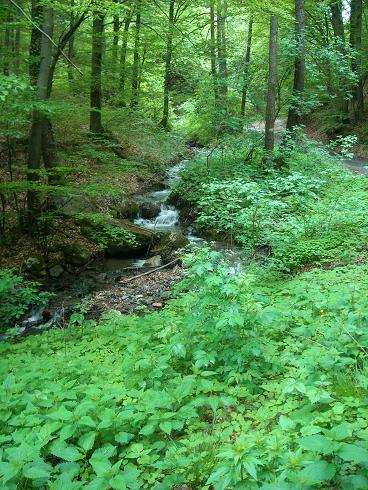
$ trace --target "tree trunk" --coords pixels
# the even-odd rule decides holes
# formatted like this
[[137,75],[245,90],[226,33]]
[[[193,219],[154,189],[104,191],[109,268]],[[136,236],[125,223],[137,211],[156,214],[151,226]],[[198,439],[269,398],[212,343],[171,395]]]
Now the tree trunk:
[[7,15],[6,26],[4,36],[4,44],[3,69],[3,73],[6,77],[10,75],[10,57],[12,49],[11,48],[11,30],[9,26],[9,24],[11,20],[10,11]]
[[[73,34],[70,39],[68,43],[68,50],[67,54],[69,59],[73,60],[75,56],[75,47],[74,45],[75,41],[75,37]],[[70,5],[71,8],[70,19],[69,29],[72,29],[72,25],[73,26],[75,21],[75,17],[73,9],[75,4],[75,0],[71,0]],[[68,70],[68,80],[73,82],[74,78],[74,73],[73,68],[69,63]]]
[[134,55],[133,67],[132,78],[132,92],[131,107],[134,108],[138,106],[139,96],[139,79],[140,61],[140,57],[139,53],[140,49],[140,40],[141,18],[141,0],[136,0],[136,21],[135,32]]
[[227,82],[228,71],[227,64],[227,51],[226,30],[227,0],[219,0],[218,4],[217,21],[217,36],[218,54],[219,66],[220,82],[219,93],[220,91],[222,109],[226,110],[227,106],[228,85]]
[[248,26],[248,30],[246,50],[244,66],[244,72],[243,85],[242,94],[241,109],[240,114],[243,118],[245,116],[245,112],[247,99],[247,94],[249,83],[249,68],[251,57],[252,38],[253,28],[253,18],[250,18]]
[[166,130],[168,126],[169,114],[169,100],[170,90],[171,68],[171,64],[173,52],[173,45],[174,23],[174,18],[175,0],[170,0],[169,9],[169,21],[167,39],[167,45],[165,66],[164,89],[163,116],[161,123],[161,126]]
[[292,95],[293,99],[289,110],[287,124],[287,129],[290,131],[296,126],[300,125],[302,117],[303,107],[302,107],[305,84],[305,7],[304,0],[295,0],[295,32],[297,51],[295,59],[294,78],[293,91]]
[[[341,54],[344,58],[346,54],[346,42],[344,26],[343,15],[343,11],[342,4],[341,0],[332,0],[330,5],[331,13],[331,18],[335,41],[336,47]],[[348,116],[349,108],[349,101],[344,94],[340,103],[341,107],[342,114],[346,117]],[[344,80],[341,80],[340,86],[344,86]]]
[[[43,141],[44,129],[47,119],[44,113],[34,108],[29,143],[28,167],[29,171],[28,176],[28,181],[33,184],[39,180],[39,172],[43,148]],[[48,97],[48,82],[50,74],[50,70],[52,54],[52,44],[48,38],[42,33],[40,43],[40,60],[36,86],[37,94],[37,100],[44,103]],[[40,211],[39,195],[34,190],[29,190],[27,197],[30,229],[33,230]],[[43,31],[51,38],[53,34],[53,12],[51,8],[46,7],[42,7],[42,11],[37,10],[37,14],[41,14],[43,19],[42,26]]]
[[118,55],[119,34],[120,30],[120,22],[119,15],[114,15],[113,22],[113,36],[112,57],[112,72],[115,77],[117,63]]
[[[40,31],[34,27],[33,27],[31,32],[31,36],[29,52],[29,71],[30,81],[31,85],[35,87],[37,84],[38,76],[40,68],[40,59],[41,43],[42,35]],[[32,0],[32,12],[31,10],[32,20],[38,25],[42,25],[43,21],[43,8],[41,4],[40,0]]]
[[102,12],[96,11],[93,18],[92,37],[92,48],[91,71],[90,102],[90,131],[95,134],[102,134],[103,130],[101,114],[102,106],[102,65],[103,43],[104,21],[104,15]]
[[218,80],[217,67],[216,44],[216,34],[215,17],[215,13],[214,0],[212,0],[210,4],[210,37],[211,35],[210,44],[211,71],[213,84],[213,88],[216,106],[217,108],[218,94]]
[[19,76],[20,68],[20,57],[21,37],[21,27],[17,26],[15,30],[14,49],[14,73]]
[[124,108],[126,106],[125,97],[126,70],[126,66],[127,50],[128,44],[129,32],[132,16],[132,11],[130,11],[125,19],[124,25],[124,29],[121,48],[120,61],[120,90],[121,104]]
[[353,122],[357,122],[361,120],[363,116],[364,110],[363,85],[361,70],[361,63],[362,23],[362,11],[363,9],[362,0],[351,0],[350,36],[350,41],[351,47],[355,50],[356,54],[352,61],[352,71],[356,74],[358,81],[354,89],[352,102]]
[[269,56],[269,65],[268,88],[265,130],[265,150],[269,152],[274,149],[275,139],[274,129],[275,123],[275,116],[276,100],[278,76],[278,23],[278,19],[276,15],[271,15],[270,22]]

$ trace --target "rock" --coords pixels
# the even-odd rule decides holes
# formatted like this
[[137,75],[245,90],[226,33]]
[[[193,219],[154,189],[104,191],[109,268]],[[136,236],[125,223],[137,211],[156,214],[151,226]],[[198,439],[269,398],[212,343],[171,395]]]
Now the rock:
[[63,253],[65,262],[74,266],[84,266],[90,261],[92,257],[92,253],[87,249],[80,244],[78,242],[62,245],[61,249]]
[[146,219],[151,219],[155,218],[159,215],[161,210],[161,206],[159,203],[153,202],[143,202],[140,208],[140,214],[141,218]]
[[144,266],[147,267],[154,268],[161,267],[162,265],[162,259],[160,255],[156,255],[145,261]]
[[189,240],[183,235],[179,233],[172,232],[166,234],[162,237],[160,241],[153,249],[153,253],[156,255],[160,255],[165,258],[170,257],[172,253],[176,250],[184,248],[190,244]]
[[27,272],[36,277],[41,278],[46,276],[46,267],[42,259],[38,257],[29,257],[24,263],[24,267]]
[[50,277],[56,279],[60,277],[64,272],[64,268],[60,265],[56,265],[52,267],[51,267],[49,271]]
[[156,308],[160,308],[164,305],[161,303],[154,303],[153,302],[152,307]]
[[115,241],[111,240],[107,247],[107,254],[111,257],[121,257],[147,254],[155,244],[159,242],[161,234],[155,231],[146,229],[132,223],[128,220],[123,220],[117,223],[117,226],[123,227],[126,231],[130,232],[134,236],[135,242],[133,243],[127,241],[119,243]]
[[126,219],[133,220],[139,215],[140,209],[139,203],[131,199],[123,201],[118,207],[117,212],[117,217],[120,219]]

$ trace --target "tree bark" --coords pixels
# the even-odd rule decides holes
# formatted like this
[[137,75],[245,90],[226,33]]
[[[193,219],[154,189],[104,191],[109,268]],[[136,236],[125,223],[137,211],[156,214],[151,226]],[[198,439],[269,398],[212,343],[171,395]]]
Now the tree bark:
[[243,118],[245,115],[246,105],[247,99],[247,95],[249,83],[249,68],[251,57],[252,40],[253,28],[253,18],[250,18],[248,25],[248,30],[246,50],[245,56],[244,67],[243,87],[242,91],[242,95],[241,108],[240,114]]
[[168,126],[169,116],[169,104],[170,88],[171,70],[171,66],[173,51],[174,18],[175,0],[170,0],[169,9],[169,21],[167,37],[167,44],[165,66],[164,89],[163,116],[161,123],[161,126],[166,130]]
[[211,72],[213,84],[213,88],[215,100],[216,107],[217,107],[218,95],[218,80],[217,67],[216,44],[216,36],[215,15],[215,11],[214,0],[211,0],[210,7],[210,48],[211,68]]
[[[42,35],[40,31],[34,27],[33,27],[31,32],[31,36],[29,52],[29,71],[30,81],[31,85],[35,87],[37,84],[38,76],[40,68],[40,59],[41,43]],[[32,9],[31,13],[32,19],[37,25],[42,25],[43,21],[43,8],[41,4],[40,0],[32,0]]]
[[14,73],[19,76],[20,68],[20,57],[21,37],[21,27],[17,26],[15,30],[14,49]]
[[126,73],[126,63],[128,43],[129,33],[130,26],[132,18],[132,10],[127,15],[125,19],[124,26],[121,49],[120,58],[120,90],[121,104],[124,108],[126,106],[125,97]]
[[101,113],[102,107],[102,66],[103,44],[104,20],[104,15],[101,11],[96,11],[93,18],[92,37],[92,48],[91,71],[90,102],[90,131],[95,134],[102,134],[104,130],[103,130]]
[[120,30],[120,20],[119,15],[114,15],[113,22],[113,35],[112,56],[112,72],[115,77],[117,63],[118,55],[119,34]]
[[139,101],[139,82],[140,60],[140,40],[141,18],[141,0],[136,0],[136,18],[135,33],[134,52],[134,56],[132,78],[132,89],[131,108],[137,108]]
[[305,86],[305,5],[304,0],[295,0],[295,34],[297,49],[297,53],[295,58],[294,79],[292,96],[293,98],[291,105],[289,109],[287,124],[287,129],[290,131],[296,126],[300,125],[302,118],[302,114],[303,110],[302,106],[302,102]]
[[6,21],[5,19],[6,25],[4,34],[4,38],[3,67],[3,73],[6,77],[10,75],[10,65],[12,49],[12,44],[11,40],[12,36],[12,30],[10,26],[12,19],[12,14],[9,8],[6,12]]
[[227,49],[226,28],[227,6],[227,0],[219,0],[218,4],[217,19],[217,40],[218,50],[219,70],[220,80],[219,93],[220,91],[222,109],[226,109],[227,107],[228,84],[227,81],[228,72],[227,61]]
[[[74,35],[70,37],[70,39],[68,43],[68,50],[67,54],[69,59],[73,60],[75,56],[75,37]],[[75,0],[71,0],[70,3],[71,10],[70,14],[70,18],[69,31],[73,26],[75,21],[75,17],[73,9],[75,4]],[[73,68],[70,64],[68,67],[68,80],[73,82],[74,78],[74,73]]]
[[277,92],[278,70],[278,19],[276,15],[271,15],[270,22],[269,54],[269,65],[268,88],[265,130],[265,150],[269,152],[274,150],[275,136],[274,132],[275,120],[276,96]]
[[[346,42],[344,25],[342,4],[341,0],[332,0],[330,5],[331,13],[331,20],[335,39],[336,49],[341,53],[342,57],[346,57]],[[349,109],[349,102],[345,95],[343,94],[340,102],[342,114],[344,115],[345,119],[348,117]],[[344,84],[344,80],[340,80],[340,86],[342,87]]]
[[[31,131],[29,141],[28,170],[28,181],[32,184],[39,181],[39,172],[43,150],[43,141],[44,129],[47,119],[44,113],[38,109],[34,109],[33,113]],[[37,99],[40,102],[45,102],[48,97],[48,82],[50,74],[50,70],[52,54],[52,45],[48,37],[42,33],[40,43],[40,57],[39,68],[36,85]],[[37,217],[40,212],[40,205],[38,193],[33,189],[28,192],[27,200],[30,230],[34,229]],[[42,11],[37,9],[37,14],[41,13],[43,18],[42,29],[50,38],[53,34],[53,9],[46,7],[42,7]]]
[[362,21],[363,7],[362,0],[351,0],[350,36],[350,41],[351,47],[355,50],[356,54],[352,61],[352,71],[356,74],[358,81],[354,89],[353,94],[352,104],[353,122],[359,122],[362,118],[364,114],[364,108],[363,85],[361,70],[361,59],[362,55],[361,51],[362,37]]

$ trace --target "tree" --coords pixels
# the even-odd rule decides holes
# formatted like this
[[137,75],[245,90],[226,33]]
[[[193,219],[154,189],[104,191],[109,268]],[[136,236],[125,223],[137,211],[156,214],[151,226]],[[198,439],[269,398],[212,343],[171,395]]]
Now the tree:
[[173,52],[174,17],[175,9],[175,0],[170,0],[169,7],[168,31],[167,36],[167,42],[166,57],[165,66],[164,89],[163,119],[162,117],[161,126],[166,130],[168,126],[169,112],[169,95],[170,87],[171,67],[171,63]]
[[251,57],[252,40],[253,28],[253,17],[251,17],[248,24],[248,30],[247,37],[246,50],[244,62],[244,69],[243,84],[242,95],[240,115],[244,118],[245,113],[248,87],[249,83],[249,68]]
[[352,70],[358,79],[353,91],[352,106],[352,112],[353,122],[358,122],[362,119],[364,112],[364,104],[363,83],[361,71],[361,64],[362,26],[363,4],[361,0],[351,0],[350,34],[350,44],[355,52],[355,54],[352,60]]
[[102,134],[103,131],[101,111],[102,107],[102,67],[103,45],[104,19],[105,16],[101,9],[95,9],[93,16],[92,39],[91,77],[90,98],[90,131],[95,134]]
[[273,151],[275,142],[274,125],[275,127],[275,116],[278,73],[278,17],[275,15],[270,15],[269,56],[269,68],[268,83],[267,104],[265,122],[265,150],[269,152]]
[[126,69],[127,51],[128,45],[129,31],[133,13],[132,9],[130,8],[125,18],[124,22],[124,26],[122,40],[120,56],[120,80],[119,84],[121,105],[124,106],[126,105],[125,98],[126,73]]
[[134,53],[134,57],[132,79],[132,90],[131,107],[134,108],[138,106],[139,100],[139,83],[140,61],[140,42],[141,20],[141,12],[142,0],[136,0],[136,13],[135,30]]
[[304,0],[295,0],[295,27],[296,51],[294,73],[294,79],[292,95],[292,102],[289,109],[287,124],[287,129],[290,131],[296,126],[300,125],[302,114],[303,95],[305,86],[305,7]]

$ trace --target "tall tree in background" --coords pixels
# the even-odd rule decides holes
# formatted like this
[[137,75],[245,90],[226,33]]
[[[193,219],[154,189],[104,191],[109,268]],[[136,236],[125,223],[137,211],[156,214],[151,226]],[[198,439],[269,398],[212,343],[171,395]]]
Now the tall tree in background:
[[218,0],[217,11],[217,47],[218,53],[219,75],[219,90],[221,106],[221,110],[227,112],[228,81],[227,48],[226,26],[227,12],[227,0]]
[[[72,35],[68,43],[68,48],[67,53],[70,60],[73,60],[75,55],[75,37],[76,36]],[[74,11],[74,0],[70,0],[70,22],[69,27],[71,30],[74,23],[74,18],[75,20]],[[68,78],[71,82],[74,78],[74,71],[72,65],[70,64],[68,68]]]
[[244,64],[244,69],[243,84],[242,95],[240,115],[243,117],[245,116],[246,105],[247,99],[247,95],[249,83],[249,68],[251,57],[252,40],[253,28],[253,17],[251,17],[248,24],[248,30],[247,37],[246,50]]
[[270,20],[269,54],[269,66],[268,85],[267,102],[265,122],[265,151],[273,151],[275,143],[275,132],[274,132],[276,112],[276,101],[278,77],[278,19],[276,15],[271,15]]
[[168,125],[169,113],[169,97],[171,77],[171,64],[173,52],[174,21],[175,5],[175,0],[170,0],[169,7],[168,31],[167,36],[167,43],[165,65],[164,90],[163,119],[162,117],[161,126],[167,130]]
[[91,72],[90,103],[90,131],[95,134],[99,134],[103,133],[102,119],[101,115],[102,103],[102,67],[103,45],[104,21],[104,14],[100,9],[96,9],[93,15],[92,38],[92,49]]
[[356,76],[358,81],[353,91],[352,108],[353,122],[357,122],[362,119],[364,112],[364,106],[363,83],[361,69],[361,61],[362,55],[361,51],[362,41],[362,26],[363,4],[362,0],[351,0],[350,34],[350,44],[355,52],[352,62],[352,71]]
[[290,131],[301,123],[303,98],[305,83],[305,5],[304,0],[295,0],[295,28],[296,48],[297,50],[295,58],[294,79],[291,105],[289,109],[287,123],[287,129]]
[[118,54],[119,35],[120,29],[120,19],[118,14],[115,14],[113,18],[113,33],[112,54],[112,72],[115,73],[117,64]]
[[[330,5],[331,13],[331,19],[334,35],[335,42],[337,51],[340,53],[342,58],[345,59],[346,55],[346,41],[344,24],[343,17],[343,11],[342,0],[332,0]],[[349,102],[347,97],[347,93],[343,93],[341,97],[340,103],[342,115],[343,120],[347,118],[349,111]],[[340,85],[342,88],[345,84],[344,78],[340,76]]]
[[218,94],[218,80],[217,67],[216,44],[216,28],[215,21],[216,23],[215,14],[215,0],[211,0],[210,5],[210,49],[211,67],[211,71],[213,86],[214,95],[216,104],[217,106]]
[[129,35],[129,31],[132,18],[133,12],[131,8],[129,8],[128,12],[125,17],[121,48],[120,57],[120,74],[119,87],[121,104],[123,107],[126,105],[125,98],[126,73],[126,68],[127,52]]
[[[42,31],[39,46],[37,69],[36,91],[37,95],[37,102],[44,103],[48,97],[48,82],[50,77],[50,73],[52,54],[52,45],[50,39],[53,34],[54,21],[53,16],[53,10],[45,6],[36,5],[33,14],[37,14],[38,22],[42,17]],[[29,141],[28,168],[28,181],[33,184],[39,180],[39,170],[41,165],[42,151],[45,147],[44,133],[47,126],[47,119],[44,113],[38,107],[33,110],[31,130]],[[39,197],[32,187],[28,193],[27,197],[30,231],[34,229],[37,217],[40,211]],[[36,65],[32,66],[32,76],[36,76]],[[35,50],[35,46],[33,46],[33,55],[36,55]],[[33,35],[33,40],[38,37]]]
[[141,19],[141,10],[142,0],[136,0],[136,11],[135,32],[133,69],[132,76],[132,90],[131,107],[134,108],[138,106],[139,100],[139,83],[140,61],[140,41]]

